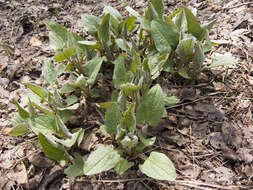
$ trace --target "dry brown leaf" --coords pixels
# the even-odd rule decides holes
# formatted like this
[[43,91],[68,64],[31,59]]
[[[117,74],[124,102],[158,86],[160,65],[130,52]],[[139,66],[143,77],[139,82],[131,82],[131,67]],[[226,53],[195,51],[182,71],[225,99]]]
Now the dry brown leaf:
[[38,46],[38,47],[42,45],[42,43],[38,38],[34,37],[32,37],[29,42],[30,42],[30,45],[34,46]]
[[8,127],[6,127],[2,129],[1,132],[2,135],[8,135],[8,133],[14,128]]

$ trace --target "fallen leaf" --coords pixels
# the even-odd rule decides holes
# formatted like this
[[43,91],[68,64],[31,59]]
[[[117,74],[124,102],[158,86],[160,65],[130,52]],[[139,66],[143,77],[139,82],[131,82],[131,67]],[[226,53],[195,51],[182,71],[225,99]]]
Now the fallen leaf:
[[245,161],[247,163],[251,163],[253,160],[253,149],[241,148],[239,148],[236,153],[238,154],[238,159],[241,161]]
[[8,133],[14,128],[8,127],[6,127],[2,129],[1,132],[2,135],[8,135]]
[[42,44],[42,43],[38,38],[34,37],[33,36],[30,40],[30,45],[35,46],[41,46]]
[[34,154],[30,156],[29,155],[28,159],[33,165],[38,167],[47,168],[52,167],[54,163],[55,162],[46,157],[41,154]]

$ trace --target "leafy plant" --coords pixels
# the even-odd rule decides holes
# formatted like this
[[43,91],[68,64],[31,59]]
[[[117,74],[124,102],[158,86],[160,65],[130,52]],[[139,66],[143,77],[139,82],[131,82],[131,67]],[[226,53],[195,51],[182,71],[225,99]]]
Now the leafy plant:
[[[176,176],[175,168],[169,158],[164,154],[153,151],[148,157],[142,152],[146,147],[151,146],[155,143],[156,137],[151,137],[148,132],[150,127],[155,128],[163,117],[167,116],[166,106],[175,104],[180,101],[176,97],[165,94],[159,84],[155,84],[155,80],[159,77],[161,72],[177,73],[186,79],[197,79],[203,69],[235,63],[229,56],[220,55],[215,58],[213,64],[204,66],[205,54],[211,51],[211,41],[209,37],[209,31],[215,21],[203,25],[199,24],[196,17],[188,7],[181,8],[166,17],[162,0],[152,0],[143,16],[130,7],[125,7],[131,16],[124,19],[117,10],[109,6],[105,7],[102,15],[98,17],[93,15],[85,14],[81,17],[84,24],[84,29],[90,35],[87,41],[77,34],[69,31],[64,27],[51,20],[44,20],[50,30],[49,37],[51,46],[56,52],[54,58],[55,62],[63,62],[56,67],[49,61],[45,61],[42,68],[42,76],[45,82],[43,88],[29,83],[25,84],[34,94],[24,98],[23,103],[29,106],[27,111],[16,102],[19,115],[13,118],[14,129],[9,134],[14,135],[22,135],[29,131],[33,132],[38,135],[40,144],[48,157],[63,163],[72,163],[64,172],[71,177],[83,175],[93,175],[114,168],[119,175],[136,164],[128,161],[132,158],[140,158],[144,160],[144,164],[139,164],[139,170],[148,176],[161,180],[174,180]],[[106,145],[99,148],[91,153],[86,161],[78,154],[69,151],[74,144],[80,145],[84,133],[84,129],[76,129],[71,132],[65,125],[71,115],[71,111],[78,108],[78,99],[83,97],[77,97],[76,94],[82,94],[85,98],[93,95],[93,87],[99,76],[100,68],[107,63],[114,66],[112,81],[115,89],[112,93],[111,101],[97,104],[97,110],[104,119],[104,123],[99,129],[114,140],[114,147]],[[58,77],[67,72],[70,77],[67,83],[61,86]]]

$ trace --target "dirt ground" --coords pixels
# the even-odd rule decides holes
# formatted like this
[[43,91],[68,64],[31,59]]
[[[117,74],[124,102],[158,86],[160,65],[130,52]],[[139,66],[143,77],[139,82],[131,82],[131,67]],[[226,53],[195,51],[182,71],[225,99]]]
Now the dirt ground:
[[[69,29],[85,36],[80,18],[83,13],[101,14],[104,5],[110,5],[118,9],[122,14],[126,14],[123,1],[109,0],[0,0],[0,189],[8,190],[15,189],[59,189],[86,190],[119,189],[131,190],[170,189],[180,190],[197,189],[205,190],[224,189],[253,189],[253,64],[253,2],[249,0],[164,0],[167,14],[183,6],[191,6],[197,9],[198,19],[203,23],[217,18],[217,23],[211,31],[211,39],[219,42],[213,49],[211,56],[216,53],[229,54],[236,59],[238,64],[224,68],[218,68],[203,73],[202,80],[190,84],[182,80],[173,80],[168,76],[159,82],[165,91],[178,96],[180,100],[179,104],[167,108],[168,117],[164,119],[152,133],[158,137],[155,145],[151,149],[162,152],[168,155],[174,163],[177,171],[177,181],[170,182],[153,180],[140,173],[137,168],[131,168],[124,175],[119,176],[112,170],[93,176],[85,176],[74,179],[68,178],[63,172],[64,168],[45,157],[41,151],[35,148],[36,137],[31,134],[20,137],[11,137],[7,135],[11,127],[11,117],[18,112],[12,100],[18,100],[29,92],[24,86],[25,82],[31,81],[37,84],[41,84],[41,64],[44,59],[50,58],[55,54],[49,46],[48,31],[42,20],[47,18],[52,19],[63,25]],[[96,120],[100,120],[93,109],[88,110],[88,116],[78,123],[79,127],[88,128],[85,138],[90,139],[89,146],[99,143],[101,139]],[[126,0],[132,7],[141,13],[147,5],[145,0]],[[83,151],[87,157],[88,152]]]

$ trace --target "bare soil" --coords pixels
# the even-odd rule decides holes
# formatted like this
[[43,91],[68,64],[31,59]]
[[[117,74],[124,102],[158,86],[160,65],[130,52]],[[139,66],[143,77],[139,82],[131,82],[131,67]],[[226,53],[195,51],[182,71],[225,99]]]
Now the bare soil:
[[[48,31],[42,20],[47,18],[55,20],[69,29],[84,36],[80,15],[86,13],[100,15],[105,5],[110,5],[118,9],[122,14],[126,14],[123,1],[107,0],[0,0],[0,189],[8,190],[15,189],[54,189],[83,190],[122,189],[128,190],[170,189],[181,190],[196,189],[209,190],[220,189],[224,190],[245,189],[253,189],[253,64],[253,2],[249,0],[174,0],[163,0],[168,14],[183,6],[191,6],[197,9],[198,19],[202,22],[207,22],[217,18],[217,23],[210,33],[212,40],[219,40],[219,44],[215,46],[209,59],[216,53],[229,54],[237,60],[237,64],[224,68],[219,68],[204,72],[201,80],[192,83],[165,75],[159,82],[165,91],[180,98],[180,103],[167,108],[168,117],[162,120],[156,129],[150,132],[158,137],[155,145],[151,149],[167,154],[174,162],[177,172],[177,180],[172,182],[160,181],[149,178],[140,173],[137,167],[131,168],[122,176],[117,175],[113,170],[94,176],[86,176],[70,179],[63,172],[64,168],[46,157],[41,150],[35,148],[36,137],[31,134],[20,137],[11,137],[7,135],[11,127],[11,117],[18,112],[12,101],[18,100],[29,92],[23,84],[28,81],[41,84],[41,65],[43,60],[51,57],[55,54],[49,46]],[[84,150],[80,150],[84,156],[88,156],[90,150],[103,141],[111,141],[102,137],[98,129],[100,120],[99,115],[89,106],[79,109],[79,118],[75,118],[72,125],[85,128],[86,132]],[[148,2],[141,0],[132,0],[127,2],[139,12],[143,11]]]

